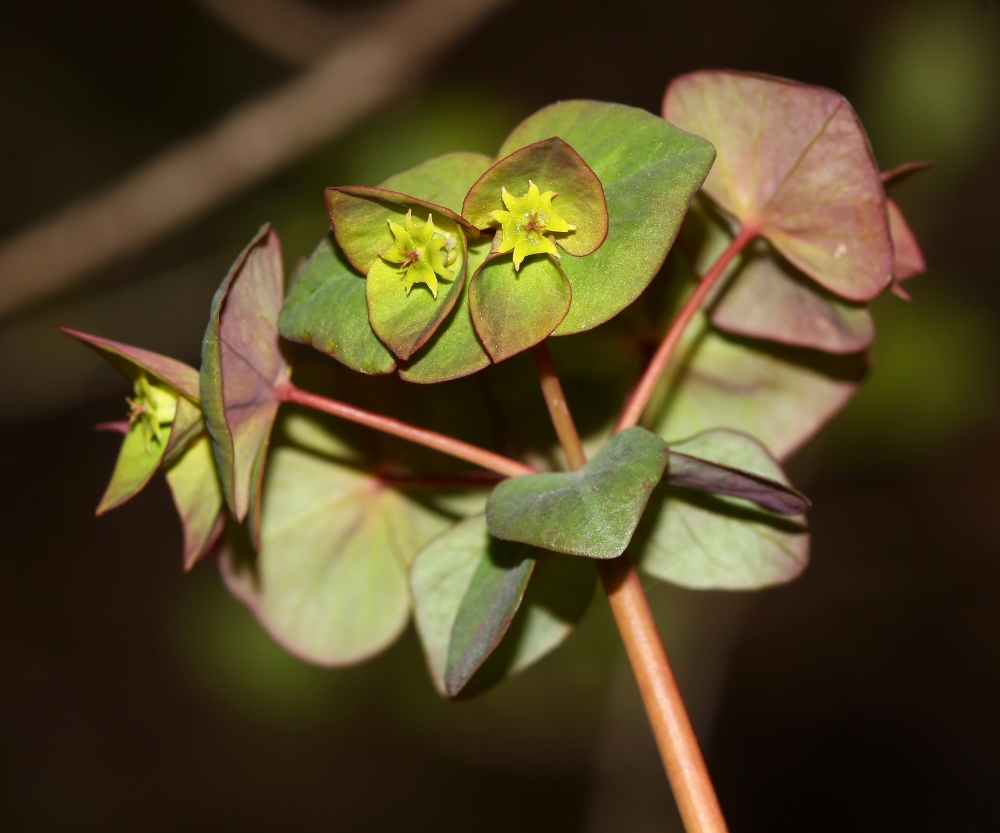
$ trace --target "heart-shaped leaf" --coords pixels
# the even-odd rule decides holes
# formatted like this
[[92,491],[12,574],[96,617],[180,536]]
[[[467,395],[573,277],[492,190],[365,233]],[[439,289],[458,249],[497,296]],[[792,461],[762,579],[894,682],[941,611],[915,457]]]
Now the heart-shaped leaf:
[[[450,655],[476,659],[484,646],[488,655],[461,693],[473,694],[528,666],[562,642],[588,607],[596,584],[596,572],[592,561],[534,550],[535,557],[512,564],[509,572],[497,570],[492,555],[499,547],[515,546],[489,537],[484,516],[479,514],[453,526],[418,552],[410,572],[416,623],[434,684],[446,696],[453,687],[445,683]],[[505,630],[495,627],[506,619],[511,597],[516,597],[521,574],[529,563],[534,565],[516,615]],[[474,604],[476,596],[490,600],[507,599],[507,605]],[[460,635],[473,633],[491,636],[476,642]],[[462,652],[457,645],[479,645],[480,651]],[[501,591],[479,595],[483,587]],[[477,578],[493,577],[495,581],[476,582]],[[514,587],[514,593],[501,592]]]
[[595,173],[571,147],[559,138],[553,137],[520,149],[497,162],[473,185],[464,201],[462,213],[475,227],[484,230],[498,225],[494,212],[508,209],[501,197],[504,188],[510,194],[518,197],[528,192],[531,182],[543,192],[555,191],[555,207],[559,216],[574,227],[573,231],[557,234],[556,243],[573,256],[586,256],[595,251],[606,238],[608,226],[607,206],[602,186]]
[[853,301],[868,301],[887,287],[892,275],[892,251],[883,189],[866,136],[852,108],[844,98],[831,90],[762,75],[725,71],[704,71],[681,76],[670,83],[663,103],[664,118],[713,142],[719,157],[703,188],[722,209],[766,237],[792,264],[831,291]]
[[562,321],[570,308],[572,297],[570,285],[558,264],[546,255],[532,257],[524,261],[516,272],[511,259],[493,254],[483,264],[472,278],[469,291],[469,302],[472,320],[481,341],[494,361],[499,362],[544,340]]
[[[762,509],[758,502],[678,488],[678,483],[665,481],[656,491],[630,550],[641,570],[657,578],[697,589],[754,589],[787,581],[798,575],[807,563],[809,542],[805,521],[801,516],[779,515]],[[671,470],[676,469],[677,455],[684,454],[772,482],[788,485],[784,473],[762,445],[743,433],[715,429],[671,446]],[[779,509],[790,510],[796,507],[779,500]]]
[[165,474],[182,525],[184,541],[183,558],[184,569],[188,570],[212,548],[222,531],[225,519],[223,493],[218,477],[210,439],[206,434],[202,433],[175,461],[166,467]]
[[368,317],[365,278],[352,268],[337,245],[331,230],[320,242],[308,261],[296,274],[278,320],[280,334],[289,340],[310,345],[336,359],[351,369],[368,374],[386,374],[395,371],[396,365],[394,357],[373,332]]
[[558,137],[574,149],[598,177],[604,191],[609,219],[608,235],[599,249],[585,257],[562,258],[562,268],[573,290],[573,303],[554,335],[564,335],[587,330],[615,316],[644,290],[660,267],[675,238],[690,201],[699,188],[714,160],[714,148],[705,140],[682,130],[644,111],[627,106],[590,101],[566,101],[546,107],[522,122],[501,146],[500,157],[543,140]]
[[254,544],[259,537],[260,495],[267,444],[280,401],[278,389],[290,380],[290,368],[281,350],[277,326],[283,295],[283,276],[280,246],[277,236],[269,225],[265,225],[241,254],[222,283],[213,300],[209,324],[203,341],[200,385],[202,404],[226,501],[236,518],[241,521],[249,514]]
[[494,490],[487,502],[487,520],[490,533],[497,538],[529,544],[558,552],[595,558],[615,558],[623,553],[641,517],[649,497],[667,467],[668,449],[663,440],[643,428],[633,427],[614,435],[583,468],[575,472],[526,475],[502,481]]
[[282,436],[271,456],[265,494],[259,555],[228,551],[222,565],[227,583],[278,643],[297,656],[319,665],[336,666],[360,662],[390,645],[406,626],[410,605],[406,571],[418,548],[450,525],[451,518],[400,492],[360,468],[355,451],[315,420],[294,414],[283,420]]

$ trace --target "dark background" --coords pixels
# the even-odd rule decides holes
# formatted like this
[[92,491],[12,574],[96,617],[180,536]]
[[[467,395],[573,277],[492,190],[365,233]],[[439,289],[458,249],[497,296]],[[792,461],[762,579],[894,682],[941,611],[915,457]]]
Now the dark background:
[[[373,181],[437,152],[461,148],[491,152],[520,117],[557,98],[586,97],[619,101],[657,111],[667,81],[683,71],[722,66],[773,73],[838,89],[857,106],[883,168],[910,159],[935,158],[936,168],[895,192],[924,246],[930,273],[909,283],[914,301],[880,300],[873,378],[854,404],[790,464],[794,480],[813,498],[814,562],[801,580],[757,594],[699,594],[654,584],[649,589],[734,833],[821,831],[992,831],[1000,829],[1000,521],[998,390],[1000,285],[995,254],[1000,205],[1000,10],[995,2],[651,2],[511,2],[445,53],[422,84],[274,176],[161,241],[57,295],[0,320],[0,831],[176,831],[451,830],[619,833],[677,829],[675,810],[603,599],[562,649],[520,677],[469,704],[447,705],[432,692],[412,630],[385,655],[362,667],[322,672],[283,655],[225,593],[211,564],[181,573],[179,529],[162,481],[107,518],[92,517],[112,465],[117,441],[89,426],[121,415],[125,385],[95,358],[54,331],[61,323],[196,362],[210,298],[230,262],[264,219],[275,221],[290,261],[306,254],[326,226],[321,187],[347,181]],[[240,37],[196,1],[0,3],[0,239],[13,234],[205,128],[230,109],[299,72]]]

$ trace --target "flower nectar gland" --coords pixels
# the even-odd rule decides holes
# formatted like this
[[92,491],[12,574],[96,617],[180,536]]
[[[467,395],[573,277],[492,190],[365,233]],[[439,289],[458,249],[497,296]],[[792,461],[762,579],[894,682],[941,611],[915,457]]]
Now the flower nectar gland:
[[379,255],[384,259],[401,267],[407,296],[415,283],[424,283],[437,299],[438,277],[451,278],[454,271],[445,268],[457,259],[456,240],[438,231],[433,222],[433,215],[429,214],[425,224],[413,220],[412,210],[407,212],[403,227],[390,219],[388,223],[394,239],[392,247]]
[[552,199],[558,194],[552,191],[542,192],[530,179],[527,193],[521,197],[516,197],[502,187],[502,199],[508,210],[492,211],[491,216],[501,224],[501,241],[495,252],[500,253],[513,252],[514,267],[517,272],[525,257],[532,254],[545,253],[557,258],[559,254],[551,237],[547,237],[545,233],[561,233],[575,231],[575,226],[566,222],[552,205]]

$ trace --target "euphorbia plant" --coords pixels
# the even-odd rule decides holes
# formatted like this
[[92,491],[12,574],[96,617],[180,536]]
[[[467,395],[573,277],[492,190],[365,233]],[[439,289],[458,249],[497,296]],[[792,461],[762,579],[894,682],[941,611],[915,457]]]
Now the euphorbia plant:
[[[790,485],[779,464],[849,400],[863,375],[874,326],[865,303],[923,268],[919,247],[885,190],[862,128],[846,100],[828,90],[740,72],[700,72],[675,79],[664,98],[664,118],[621,105],[576,100],[546,107],[517,126],[494,157],[448,153],[372,186],[335,186],[325,190],[331,228],[285,290],[278,235],[266,225],[237,260],[214,299],[199,372],[146,351],[75,333],[118,364],[135,384],[119,465],[99,512],[123,502],[164,464],[185,527],[185,567],[210,551],[225,517],[228,531],[215,551],[227,584],[279,643],[306,660],[331,667],[360,661],[388,647],[414,615],[433,682],[448,697],[468,696],[524,668],[560,643],[584,613],[600,578],[625,643],[688,830],[723,831],[724,822],[635,570],[691,588],[755,589],[792,579],[808,560],[807,499]],[[316,362],[289,342],[310,345],[341,364]],[[572,413],[557,368],[573,396]]]

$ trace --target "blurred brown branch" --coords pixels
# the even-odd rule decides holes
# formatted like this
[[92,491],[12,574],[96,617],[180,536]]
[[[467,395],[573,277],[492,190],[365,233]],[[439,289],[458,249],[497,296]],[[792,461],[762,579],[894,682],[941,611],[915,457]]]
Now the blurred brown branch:
[[292,65],[303,66],[312,65],[322,58],[335,43],[355,33],[360,28],[370,24],[388,9],[384,6],[367,7],[345,12],[336,12],[320,8],[305,0],[201,0],[202,5],[214,15],[248,40],[274,56]]
[[109,187],[61,210],[53,216],[0,243],[0,317],[55,292],[124,255],[139,250],[281,168],[318,143],[335,135],[419,78],[431,59],[506,0],[402,0],[368,29],[331,50],[325,58],[296,79],[233,110],[203,134],[174,147]]

